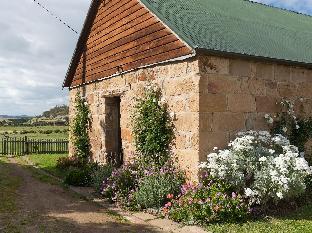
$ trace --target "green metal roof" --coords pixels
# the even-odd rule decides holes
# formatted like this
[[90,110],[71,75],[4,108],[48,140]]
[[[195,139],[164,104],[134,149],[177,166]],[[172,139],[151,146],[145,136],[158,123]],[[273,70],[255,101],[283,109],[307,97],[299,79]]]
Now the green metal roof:
[[213,51],[269,58],[295,62],[312,64],[312,17],[297,13],[243,0],[141,0],[141,2],[178,35],[183,40],[194,49],[203,49]]

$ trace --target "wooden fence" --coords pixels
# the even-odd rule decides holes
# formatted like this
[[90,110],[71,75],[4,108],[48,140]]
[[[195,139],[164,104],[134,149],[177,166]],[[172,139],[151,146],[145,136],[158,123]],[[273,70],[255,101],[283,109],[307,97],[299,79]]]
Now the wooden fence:
[[39,154],[48,154],[63,153],[67,153],[68,151],[68,140],[60,139],[29,139],[26,137],[22,138],[4,138],[0,139],[0,154],[5,155],[16,155]]

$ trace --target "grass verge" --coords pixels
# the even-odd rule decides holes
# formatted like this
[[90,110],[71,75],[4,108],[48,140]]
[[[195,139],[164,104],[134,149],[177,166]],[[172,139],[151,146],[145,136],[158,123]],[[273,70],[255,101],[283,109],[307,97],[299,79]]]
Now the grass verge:
[[312,203],[310,202],[296,211],[290,214],[284,216],[278,217],[268,217],[264,220],[249,221],[245,223],[239,224],[212,224],[206,227],[206,230],[216,233],[252,233],[250,232],[257,233],[308,233],[312,232]]
[[67,154],[56,155],[50,154],[52,155],[45,155],[36,154],[32,155],[28,155],[27,157],[30,161],[41,169],[49,173],[62,179],[64,178],[66,174],[65,173],[63,170],[59,169],[56,167],[58,159],[63,157],[67,157],[69,155]]
[[16,201],[17,190],[20,186],[22,181],[21,177],[17,177],[10,174],[10,169],[5,158],[0,158],[0,232],[18,232],[18,228],[14,222],[12,216],[14,216],[17,210]]

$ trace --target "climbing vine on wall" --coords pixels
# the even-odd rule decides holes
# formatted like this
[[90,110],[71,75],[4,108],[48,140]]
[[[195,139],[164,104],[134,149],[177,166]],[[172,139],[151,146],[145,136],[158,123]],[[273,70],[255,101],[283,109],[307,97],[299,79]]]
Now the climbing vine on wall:
[[90,112],[87,104],[85,100],[81,97],[80,93],[77,93],[75,100],[75,105],[76,113],[72,123],[72,128],[71,126],[72,134],[72,139],[75,153],[74,154],[75,157],[79,159],[81,163],[85,164],[89,161],[90,149],[90,141],[88,133],[88,130],[90,121],[89,114]]
[[170,154],[170,145],[173,138],[173,127],[170,115],[167,111],[166,105],[161,101],[161,94],[160,89],[156,86],[149,85],[145,90],[143,96],[137,99],[133,116],[133,132],[136,148],[140,155],[144,163],[153,164],[161,166],[168,161]]

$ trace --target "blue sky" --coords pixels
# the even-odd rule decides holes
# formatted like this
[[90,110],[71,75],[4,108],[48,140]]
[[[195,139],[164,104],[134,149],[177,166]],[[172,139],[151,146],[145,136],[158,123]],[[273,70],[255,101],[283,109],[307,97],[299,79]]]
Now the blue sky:
[[295,11],[306,14],[312,15],[312,0],[254,0],[254,2],[258,2],[270,5],[287,9]]
[[[10,1],[0,0],[0,27],[1,31],[0,36],[0,114],[19,115],[24,114],[33,115],[37,115],[53,106],[63,104],[67,104],[68,98],[68,91],[61,88],[78,36],[73,33],[53,18],[48,15],[35,4],[33,0],[12,0]],[[38,0],[43,4],[60,16],[77,30],[80,31],[91,0]],[[312,15],[312,0],[253,0],[260,2]]]

